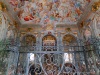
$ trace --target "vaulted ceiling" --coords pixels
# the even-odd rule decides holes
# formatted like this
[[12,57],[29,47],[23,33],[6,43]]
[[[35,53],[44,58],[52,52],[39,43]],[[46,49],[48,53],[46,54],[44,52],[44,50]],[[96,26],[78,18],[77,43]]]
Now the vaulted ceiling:
[[76,24],[80,18],[80,17],[83,13],[85,8],[88,6],[91,1],[92,0],[8,0],[9,5],[10,4],[12,10],[13,7],[14,12],[17,12],[17,14],[19,21],[23,24],[39,24],[43,26],[48,25],[46,24],[51,24],[55,25],[60,24]]

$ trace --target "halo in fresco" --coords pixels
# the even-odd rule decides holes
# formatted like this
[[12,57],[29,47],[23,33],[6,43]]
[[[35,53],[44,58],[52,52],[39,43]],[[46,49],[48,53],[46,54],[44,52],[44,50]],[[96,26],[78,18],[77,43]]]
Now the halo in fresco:
[[48,24],[54,24],[52,25],[63,24],[76,24],[78,19],[80,18],[80,16],[83,12],[85,8],[85,6],[86,6],[92,1],[90,0],[9,0],[9,2],[14,9],[14,11],[18,12],[18,16],[22,24],[37,24],[44,25],[44,26]]

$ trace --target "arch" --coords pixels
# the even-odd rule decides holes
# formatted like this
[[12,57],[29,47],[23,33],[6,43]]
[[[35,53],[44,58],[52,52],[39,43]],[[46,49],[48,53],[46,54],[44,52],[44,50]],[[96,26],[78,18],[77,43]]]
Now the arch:
[[45,46],[43,45],[48,46],[48,45],[51,46],[56,46],[57,44],[57,40],[55,36],[51,35],[45,35],[42,39],[42,45]]
[[22,40],[23,45],[30,45],[31,46],[36,44],[36,37],[33,35],[31,34],[27,34],[29,35],[25,35]]
[[67,45],[71,44],[76,43],[77,39],[74,35],[70,34],[65,34],[67,35],[64,35],[62,39],[63,45]]
[[[56,37],[55,37],[52,35],[46,35],[42,38],[42,42],[43,48],[42,47],[43,51],[56,51],[58,49],[56,48],[57,42]],[[53,62],[55,56],[51,57],[53,54],[49,55],[50,54],[45,54],[44,57],[44,61],[52,59],[50,60]]]
[[20,41],[23,41],[26,36],[31,35],[36,38],[36,36],[32,34],[28,33],[26,35],[25,33],[22,37],[21,35]]

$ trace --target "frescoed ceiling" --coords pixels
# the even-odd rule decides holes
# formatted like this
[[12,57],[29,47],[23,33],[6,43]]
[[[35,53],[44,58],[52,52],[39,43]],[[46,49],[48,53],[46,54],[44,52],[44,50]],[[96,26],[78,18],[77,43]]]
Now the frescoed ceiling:
[[49,24],[51,24],[55,26],[58,24],[77,24],[78,20],[82,14],[84,10],[88,5],[91,1],[92,0],[8,0],[10,5],[11,5],[11,6],[13,9],[15,13],[16,11],[20,22],[23,24],[39,24],[43,26],[45,26]]

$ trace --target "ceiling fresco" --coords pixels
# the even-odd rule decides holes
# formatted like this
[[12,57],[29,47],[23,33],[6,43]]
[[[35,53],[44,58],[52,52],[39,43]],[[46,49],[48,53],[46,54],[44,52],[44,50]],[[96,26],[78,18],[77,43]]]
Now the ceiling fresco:
[[17,12],[18,16],[19,19],[22,24],[39,24],[43,26],[45,26],[49,24],[55,25],[56,26],[58,24],[76,24],[78,20],[82,14],[87,5],[92,1],[90,0],[9,0],[9,2],[14,11]]

